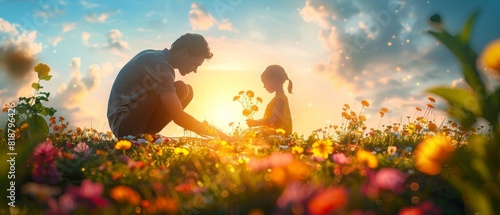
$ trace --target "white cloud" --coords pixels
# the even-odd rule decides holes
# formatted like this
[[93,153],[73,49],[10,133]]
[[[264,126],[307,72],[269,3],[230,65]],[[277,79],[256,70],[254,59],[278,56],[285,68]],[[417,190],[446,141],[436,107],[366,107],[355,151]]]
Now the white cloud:
[[101,65],[96,64],[90,65],[85,75],[82,75],[81,71],[81,58],[77,57],[73,57],[70,64],[71,76],[69,81],[61,85],[60,86],[56,95],[54,99],[54,104],[60,104],[62,108],[68,109],[72,109],[76,107],[79,107],[83,97],[98,87],[101,79],[104,77],[110,75],[113,68],[110,63],[108,63]]
[[86,45],[88,46],[89,44],[89,42],[88,42],[91,36],[91,34],[85,31],[83,32],[82,33],[82,42]]
[[120,12],[119,10],[116,11],[106,12],[99,14],[90,13],[84,16],[84,18],[87,22],[96,23],[94,22],[104,23],[110,16]]
[[328,29],[330,25],[330,24],[328,20],[330,16],[329,13],[323,6],[315,7],[311,4],[311,1],[306,1],[306,5],[300,10],[300,14],[304,21],[309,22],[317,23],[318,25],[324,29]]
[[0,34],[3,38],[0,41],[0,66],[5,67],[1,71],[3,71],[11,77],[16,78],[23,78],[25,74],[31,70],[36,58],[36,55],[42,51],[42,44],[36,42],[37,32],[35,31],[28,31],[20,28],[18,24],[12,24],[2,19],[0,22],[1,29]]
[[233,28],[232,23],[228,21],[230,20],[225,19],[225,20],[221,21],[223,22],[218,23],[218,28],[219,30],[228,31],[237,32],[237,30]]
[[63,38],[61,36],[57,36],[56,38],[51,41],[52,46],[55,46],[53,47],[57,46],[60,41],[62,41]]
[[89,1],[81,0],[80,2],[85,9],[87,9],[94,8],[100,6],[96,3],[90,2]]
[[129,47],[128,42],[120,39],[124,36],[120,30],[116,29],[112,29],[108,31],[108,43],[103,46],[110,49],[120,50],[121,49],[128,49]]
[[64,33],[68,32],[72,30],[76,27],[76,23],[63,23],[62,25],[63,29],[63,33]]
[[194,3],[192,4],[191,5],[191,9],[189,13],[189,17],[191,26],[193,30],[207,30],[211,28],[216,22],[216,21],[211,14],[207,12],[207,11],[203,6],[202,4]]
[[10,23],[9,22],[5,20],[0,17],[0,33],[6,33],[14,35],[16,35],[20,32],[18,32],[15,25]]

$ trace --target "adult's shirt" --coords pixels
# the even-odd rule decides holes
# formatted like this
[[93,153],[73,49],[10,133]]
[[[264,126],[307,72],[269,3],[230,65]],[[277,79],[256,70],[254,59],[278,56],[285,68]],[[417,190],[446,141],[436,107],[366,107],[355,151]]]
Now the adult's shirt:
[[175,71],[171,64],[172,60],[172,55],[168,49],[162,50],[145,50],[139,53],[130,60],[119,72],[111,89],[110,98],[109,96],[107,115],[109,117],[116,113],[128,111],[131,108],[137,107],[145,97],[149,93],[153,92],[158,95],[170,92],[175,92],[174,82],[175,78]]

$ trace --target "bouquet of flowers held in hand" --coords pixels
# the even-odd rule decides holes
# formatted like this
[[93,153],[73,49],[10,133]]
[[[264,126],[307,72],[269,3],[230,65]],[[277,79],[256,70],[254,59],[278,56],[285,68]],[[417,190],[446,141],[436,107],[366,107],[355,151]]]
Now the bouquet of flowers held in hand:
[[239,95],[234,96],[233,101],[239,101],[243,108],[242,114],[248,119],[253,119],[253,116],[258,110],[259,109],[257,105],[258,103],[262,103],[262,98],[258,97],[255,97],[255,95],[253,91],[249,90],[245,91],[241,91],[237,94]]

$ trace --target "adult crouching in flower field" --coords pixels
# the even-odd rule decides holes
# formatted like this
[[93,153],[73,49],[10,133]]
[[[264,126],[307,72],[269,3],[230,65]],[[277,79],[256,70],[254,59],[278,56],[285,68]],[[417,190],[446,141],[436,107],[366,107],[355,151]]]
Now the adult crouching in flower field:
[[142,51],[132,58],[119,72],[112,87],[108,103],[107,115],[109,124],[115,136],[120,137],[145,133],[158,133],[168,124],[172,121],[182,127],[203,136],[212,136],[224,139],[229,138],[226,134],[215,128],[199,121],[183,110],[189,104],[193,97],[193,91],[191,86],[181,81],[175,81],[175,68],[183,76],[192,72],[196,73],[199,66],[203,65],[204,59],[211,59],[213,55],[205,38],[198,34],[187,33],[178,38],[172,45],[170,49],[156,50],[146,50]]

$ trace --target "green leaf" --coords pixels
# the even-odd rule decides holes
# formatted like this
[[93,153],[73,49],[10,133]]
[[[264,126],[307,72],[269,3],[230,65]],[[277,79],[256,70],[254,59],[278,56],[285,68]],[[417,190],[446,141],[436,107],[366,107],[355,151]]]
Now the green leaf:
[[436,87],[428,90],[428,92],[435,94],[445,99],[450,105],[455,107],[459,107],[471,113],[475,116],[482,116],[481,107],[484,105],[480,101],[475,94],[472,93],[467,90],[459,88],[455,89],[444,87]]
[[37,144],[41,142],[45,139],[48,134],[49,130],[48,125],[46,121],[42,116],[38,115],[33,115],[27,119],[28,125],[28,136],[30,144]]
[[53,116],[57,111],[57,110],[51,107],[49,108],[45,108],[45,110],[49,116]]
[[32,89],[33,88],[37,91],[42,88],[44,88],[38,83],[32,83],[31,87],[32,85]]
[[464,42],[464,43],[468,43],[470,39],[471,32],[475,22],[479,14],[479,10],[477,10],[471,14],[468,19],[462,30],[461,34],[459,36],[460,40]]

